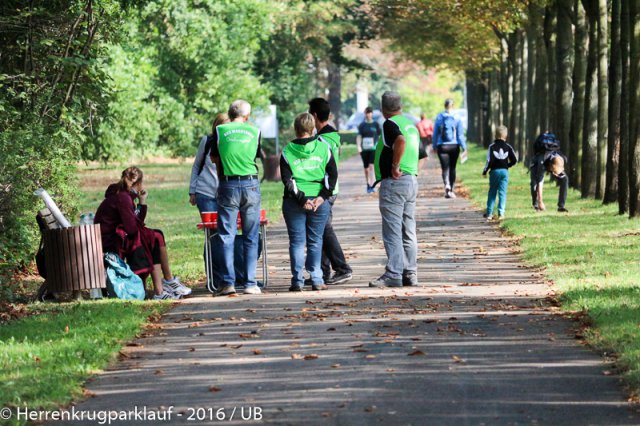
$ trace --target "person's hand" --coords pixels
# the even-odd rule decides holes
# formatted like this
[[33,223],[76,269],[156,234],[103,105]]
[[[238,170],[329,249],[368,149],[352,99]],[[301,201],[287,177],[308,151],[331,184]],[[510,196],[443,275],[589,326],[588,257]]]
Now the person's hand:
[[303,207],[306,210],[312,210],[314,209],[314,205],[311,199],[307,199]]
[[144,189],[140,189],[139,193],[138,194],[139,204],[146,204],[146,200],[148,195],[147,191]]
[[313,203],[313,211],[315,212],[324,202],[325,201],[323,197],[317,197],[313,200],[312,205]]
[[196,198],[195,194],[190,194],[189,199],[189,203],[193,206],[197,205],[196,204]]
[[482,175],[485,179],[487,177],[487,173],[485,170],[482,174]]
[[400,170],[399,165],[392,165],[391,172],[391,177],[396,180],[400,178],[402,175],[401,171]]

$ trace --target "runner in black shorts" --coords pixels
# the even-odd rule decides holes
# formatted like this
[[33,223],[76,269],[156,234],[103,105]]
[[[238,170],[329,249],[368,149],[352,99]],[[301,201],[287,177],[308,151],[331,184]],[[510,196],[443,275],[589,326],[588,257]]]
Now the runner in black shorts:
[[379,124],[373,120],[373,111],[371,107],[367,107],[364,112],[365,114],[365,119],[358,127],[357,147],[363,161],[365,177],[367,186],[367,193],[371,193],[375,191],[373,187],[375,180],[374,166],[375,158],[375,150],[376,144],[381,134],[381,129]]

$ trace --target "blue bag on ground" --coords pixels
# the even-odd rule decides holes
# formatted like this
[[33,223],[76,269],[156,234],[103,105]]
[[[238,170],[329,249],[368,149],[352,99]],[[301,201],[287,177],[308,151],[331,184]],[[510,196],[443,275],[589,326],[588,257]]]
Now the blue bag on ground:
[[135,274],[125,262],[115,253],[104,253],[104,260],[106,272],[108,296],[128,300],[144,300],[145,296],[145,289],[141,278]]

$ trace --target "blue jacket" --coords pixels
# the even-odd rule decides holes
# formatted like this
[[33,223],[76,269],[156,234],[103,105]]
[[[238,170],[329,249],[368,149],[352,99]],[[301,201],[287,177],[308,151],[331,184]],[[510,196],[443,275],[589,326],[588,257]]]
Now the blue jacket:
[[441,140],[441,129],[445,116],[453,116],[446,111],[444,111],[438,115],[435,121],[432,142],[432,146],[435,151],[439,145],[457,143],[463,150],[467,150],[466,143],[464,133],[464,129],[461,120],[455,118],[455,128],[456,140],[451,142],[445,142]]

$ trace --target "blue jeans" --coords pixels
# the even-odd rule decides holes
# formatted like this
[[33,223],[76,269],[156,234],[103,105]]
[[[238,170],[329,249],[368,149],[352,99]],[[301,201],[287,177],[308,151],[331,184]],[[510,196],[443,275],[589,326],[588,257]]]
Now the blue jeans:
[[490,185],[488,194],[486,215],[491,216],[493,213],[496,202],[496,195],[498,195],[498,216],[504,216],[506,207],[507,191],[509,174],[507,169],[490,170]]
[[[222,268],[222,257],[219,255],[220,251],[219,245],[216,244],[218,240],[214,238],[212,241],[212,249],[210,254],[213,267],[211,280],[210,287],[219,288],[222,281],[222,276],[221,272]],[[196,193],[196,205],[200,213],[205,212],[218,212],[218,204],[216,199],[202,194]],[[205,255],[203,251],[203,259]]]
[[379,208],[382,218],[382,236],[386,254],[388,259],[384,276],[393,279],[401,279],[403,276],[417,274],[417,239],[415,213],[418,185],[416,176],[404,175],[398,179],[387,178],[381,181],[379,193]]
[[[300,287],[304,286],[303,264],[309,274],[313,285],[324,283],[321,266],[322,247],[324,230],[331,208],[327,200],[315,211],[305,210],[294,200],[290,198],[284,198],[282,208],[290,242],[289,249],[292,276],[291,284]],[[305,262],[305,243],[307,250],[307,254]]]
[[236,280],[234,256],[234,248],[237,231],[237,216],[239,211],[242,221],[243,243],[243,253],[245,261],[242,269],[245,280],[245,287],[257,286],[256,275],[256,268],[258,255],[261,200],[259,181],[255,179],[226,181],[222,178],[218,191],[218,235],[223,253],[222,278],[224,286],[234,287]]

